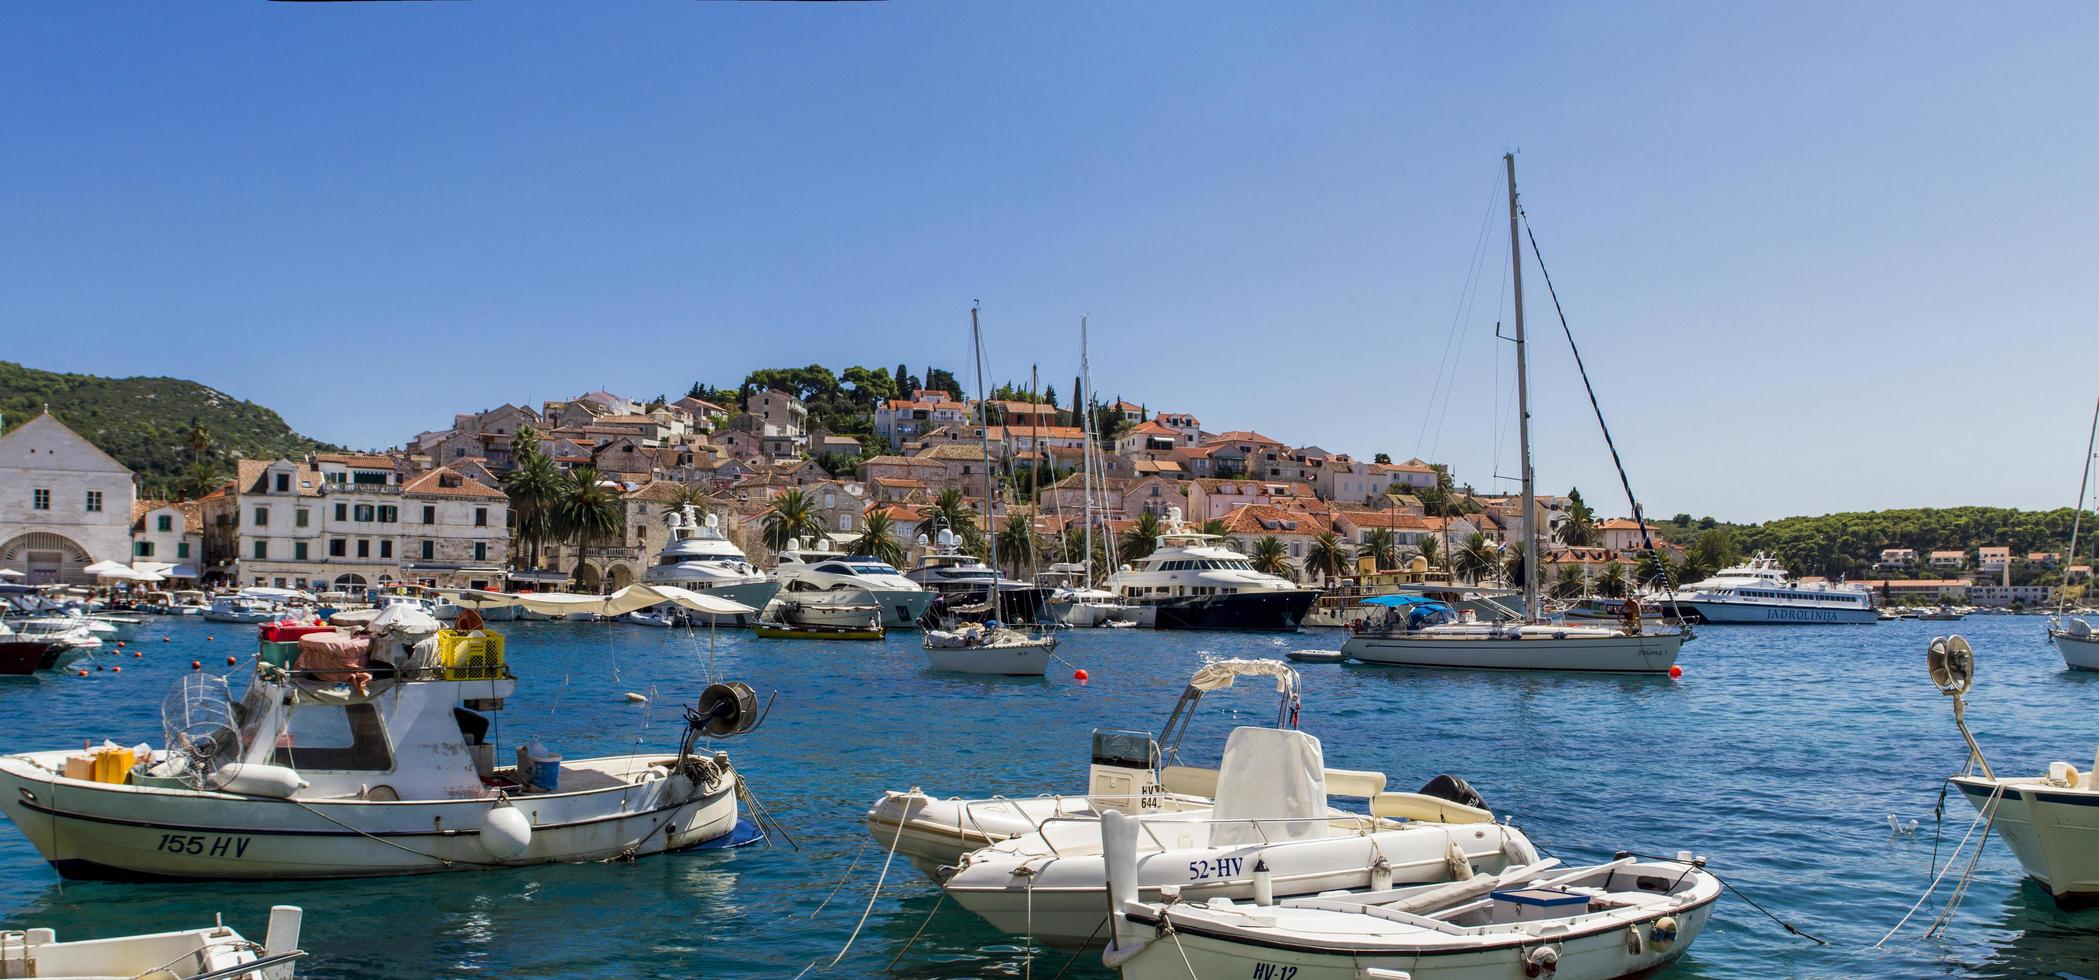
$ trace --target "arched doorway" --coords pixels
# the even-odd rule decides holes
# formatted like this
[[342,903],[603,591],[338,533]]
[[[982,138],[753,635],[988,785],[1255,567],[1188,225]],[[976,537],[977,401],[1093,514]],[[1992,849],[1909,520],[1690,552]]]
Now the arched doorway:
[[336,577],[333,584],[337,589],[346,590],[363,588],[368,584],[364,576],[352,573],[346,573]]
[[594,594],[599,592],[604,578],[598,567],[593,563],[585,561],[581,566],[576,575],[577,586],[579,591],[585,594]]
[[624,562],[613,564],[610,570],[610,590],[615,591],[635,583],[636,575],[632,566]]
[[85,574],[84,569],[93,561],[84,548],[70,538],[54,532],[30,532],[13,538],[0,548],[0,565],[24,572],[26,585],[63,584],[93,585],[93,577]]

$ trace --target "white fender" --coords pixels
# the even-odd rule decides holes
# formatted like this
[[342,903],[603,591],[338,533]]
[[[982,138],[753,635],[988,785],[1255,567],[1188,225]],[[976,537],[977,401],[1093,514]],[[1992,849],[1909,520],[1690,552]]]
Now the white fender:
[[223,791],[238,794],[282,799],[290,797],[311,785],[296,771],[286,767],[264,764],[240,764],[226,767],[225,772],[230,774],[220,786]]
[[492,857],[499,861],[512,859],[523,853],[531,843],[532,831],[529,819],[507,801],[490,809],[484,818],[479,837],[483,849]]

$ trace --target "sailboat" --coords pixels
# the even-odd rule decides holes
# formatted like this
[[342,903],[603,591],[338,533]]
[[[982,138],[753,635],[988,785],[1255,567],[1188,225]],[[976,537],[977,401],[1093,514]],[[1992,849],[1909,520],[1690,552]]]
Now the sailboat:
[[[2067,588],[2064,588],[2048,632],[2069,668],[2080,670],[2099,670],[2099,636],[2085,619],[2066,616]],[[2095,449],[2099,449],[2099,404],[2095,404],[2094,414],[2076,506],[2073,510],[2073,526],[2070,544],[2064,566],[2066,570],[2075,564],[2082,516],[2090,483],[2091,462]]]
[[[933,669],[947,672],[1020,676],[1043,676],[1058,640],[1038,627],[1031,633],[994,619],[965,624],[953,630],[927,629],[921,642]],[[997,480],[991,463],[987,415],[980,419],[980,444],[982,449],[987,523],[996,519]],[[979,407],[985,403],[981,330],[976,306],[971,309],[972,335]],[[996,573],[998,567],[997,530],[994,526],[987,536],[994,579],[990,596],[998,596]],[[993,602],[994,615],[999,607]]]
[[1505,154],[1508,190],[1522,493],[1523,609],[1494,622],[1458,616],[1447,604],[1417,596],[1379,596],[1365,601],[1390,607],[1381,625],[1353,635],[1342,645],[1342,653],[1364,663],[1416,667],[1640,673],[1666,673],[1674,666],[1687,631],[1644,629],[1631,620],[1625,628],[1573,625],[1545,620],[1538,584],[1539,533],[1529,423],[1527,352],[1521,272],[1521,239],[1513,154]]

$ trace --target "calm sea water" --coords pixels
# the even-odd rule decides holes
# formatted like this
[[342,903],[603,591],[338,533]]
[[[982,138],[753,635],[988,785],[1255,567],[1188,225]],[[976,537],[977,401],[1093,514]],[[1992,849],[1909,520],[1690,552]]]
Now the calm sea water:
[[[1382,770],[1403,790],[1444,771],[1462,775],[1555,855],[1602,860],[1614,849],[1708,854],[1714,871],[1830,945],[1793,938],[1733,896],[1670,977],[2099,976],[2099,913],[2061,913],[1994,840],[1952,930],[1926,942],[1915,925],[1883,950],[1870,949],[1928,882],[1939,783],[1964,757],[1946,702],[1926,681],[1921,660],[1929,636],[1958,629],[1975,641],[1981,663],[1969,717],[1998,771],[2035,772],[2057,758],[2090,765],[2099,676],[2067,673],[2033,617],[1976,617],[1960,623],[1905,622],[1863,627],[1708,628],[1685,650],[1682,680],[1422,672],[1354,666],[1306,665],[1302,726],[1322,739],[1330,766]],[[0,820],[0,924],[44,925],[74,939],[200,925],[216,913],[259,940],[270,904],[305,906],[306,975],[326,977],[531,976],[783,977],[833,959],[867,906],[884,856],[859,823],[863,809],[887,787],[980,795],[1082,790],[1091,728],[1158,728],[1192,670],[1207,656],[1278,656],[1292,648],[1338,645],[1338,632],[1284,636],[1085,631],[1070,633],[1059,654],[1091,675],[1082,686],[1061,666],[1047,679],[962,678],[925,672],[914,634],[875,645],[761,641],[723,632],[713,654],[718,672],[779,696],[766,726],[725,746],[796,842],[647,858],[631,864],[564,866],[360,882],[172,885],[62,884],[19,835]],[[533,733],[571,757],[675,746],[678,703],[696,696],[707,678],[707,637],[627,625],[509,624],[520,691],[502,721],[506,742]],[[86,738],[159,743],[158,703],[173,679],[199,657],[211,668],[252,650],[253,628],[157,618],[134,644],[145,656],[103,658],[125,670],[0,685],[0,752],[65,747]],[[951,905],[936,908],[937,889],[899,860],[835,977],[1106,976],[1095,955],[1025,948]],[[1243,689],[1211,699],[1185,745],[1214,753],[1228,727],[1272,719],[1273,692]],[[1973,812],[1956,796],[1946,802],[1947,846],[1967,828]],[[1921,822],[1914,838],[1891,835],[1888,814]],[[628,690],[654,695],[645,707],[624,703]]]

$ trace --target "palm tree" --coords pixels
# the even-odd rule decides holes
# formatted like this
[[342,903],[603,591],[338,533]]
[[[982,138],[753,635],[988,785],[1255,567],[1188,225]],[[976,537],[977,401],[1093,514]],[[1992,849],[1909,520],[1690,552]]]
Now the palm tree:
[[212,448],[213,440],[209,432],[194,416],[190,423],[190,427],[185,437],[185,443],[193,463],[202,461]]
[[960,537],[976,528],[976,515],[967,505],[962,493],[958,488],[949,487],[940,491],[933,503],[919,509],[919,516],[923,524],[937,524],[953,531]]
[[1001,557],[1018,578],[1021,569],[1034,562],[1035,538],[1032,519],[1026,514],[1010,514],[997,533],[997,545]]
[[848,549],[851,553],[875,558],[893,566],[900,566],[906,560],[904,547],[895,538],[896,522],[885,507],[872,506],[865,512],[860,535],[851,542]]
[[1578,565],[1570,564],[1562,564],[1550,589],[1553,597],[1561,599],[1572,599],[1580,597],[1586,590],[1582,571]]
[[1394,531],[1388,528],[1375,528],[1368,532],[1358,554],[1369,554],[1373,559],[1376,569],[1381,571],[1397,568],[1400,563],[1400,554]]
[[1258,539],[1249,555],[1251,566],[1257,571],[1276,576],[1292,577],[1285,546],[1276,536],[1271,535]]
[[529,428],[521,428],[514,445],[519,446],[513,457],[514,467],[502,477],[503,489],[509,499],[509,515],[517,541],[527,549],[530,567],[538,567],[541,547],[556,536],[556,508],[566,489],[562,476],[541,450],[535,437],[528,440]]
[[1305,568],[1308,574],[1316,574],[1321,582],[1340,577],[1353,559],[1353,550],[1332,531],[1323,531],[1315,535],[1307,550],[1304,561]]
[[600,542],[616,538],[624,530],[625,506],[618,493],[604,485],[596,468],[581,466],[571,470],[554,504],[551,521],[553,534],[562,539],[575,541],[577,550],[576,578],[581,578],[589,548]]
[[200,499],[217,489],[225,480],[223,472],[210,462],[203,460],[196,460],[186,469],[177,484],[178,491],[185,499]]
[[1424,559],[1430,569],[1435,568],[1442,557],[1438,538],[1433,535],[1423,535],[1414,546],[1418,556]]
[[1494,575],[1500,567],[1500,554],[1483,532],[1474,531],[1463,546],[1456,551],[1453,558],[1454,572],[1476,585],[1488,577]]
[[1627,590],[1627,585],[1624,566],[1616,561],[1609,561],[1602,566],[1594,583],[1594,588],[1597,594],[1609,598],[1623,597]]
[[1554,530],[1554,537],[1560,544],[1572,547],[1593,546],[1597,532],[1597,527],[1593,511],[1580,497],[1578,491],[1569,494],[1569,506],[1561,522]]
[[1225,537],[1229,532],[1229,524],[1221,518],[1210,518],[1202,523],[1199,528],[1199,533],[1216,537]]
[[1157,514],[1148,511],[1139,515],[1133,527],[1124,532],[1119,543],[1119,555],[1124,562],[1132,562],[1149,556],[1156,548],[1156,540],[1164,528]]
[[695,484],[679,483],[673,491],[667,505],[671,509],[677,512],[688,506],[693,507],[696,517],[703,518],[712,510],[712,501],[702,486]]
[[763,521],[763,538],[767,545],[775,551],[785,550],[798,539],[805,538],[821,539],[827,534],[827,530],[813,500],[799,488],[785,490],[775,498]]
[[1650,587],[1664,587],[1668,582],[1670,567],[1666,559],[1657,551],[1649,551],[1638,558],[1637,571],[1639,582]]

